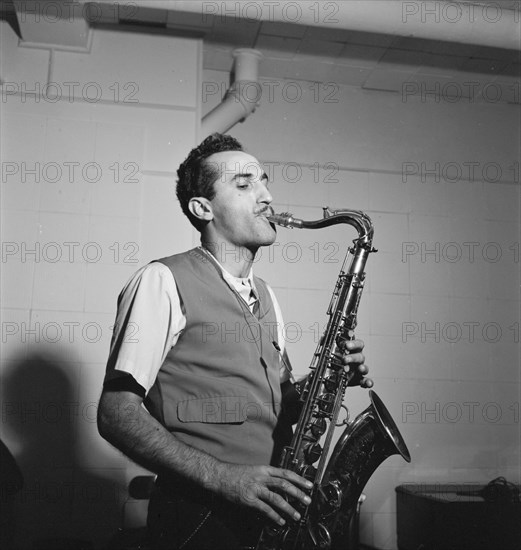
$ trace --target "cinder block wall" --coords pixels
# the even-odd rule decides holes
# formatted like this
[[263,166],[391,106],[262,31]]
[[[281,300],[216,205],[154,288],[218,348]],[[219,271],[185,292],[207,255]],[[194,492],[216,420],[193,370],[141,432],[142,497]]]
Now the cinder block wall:
[[[174,171],[198,138],[199,119],[219,98],[201,98],[202,80],[227,83],[229,74],[201,70],[201,42],[166,36],[94,30],[89,53],[21,47],[11,28],[1,23],[4,92],[2,99],[2,438],[18,460],[27,484],[17,502],[17,543],[28,549],[34,540],[59,535],[92,539],[99,548],[118,526],[143,516],[138,503],[127,500],[126,484],[141,471],[98,437],[94,420],[114,316],[117,293],[131,273],[150,259],[189,248],[197,239],[177,206],[173,190]],[[366,355],[377,387],[409,445],[414,462],[409,466],[393,456],[375,473],[367,488],[362,520],[362,541],[379,548],[396,549],[394,487],[400,483],[486,482],[499,474],[519,482],[519,107],[514,105],[438,101],[340,86],[328,87],[317,74],[317,82],[271,81],[258,112],[231,131],[264,163],[271,178],[276,208],[309,220],[321,216],[320,206],[357,208],[367,211],[374,220],[378,253],[369,258],[367,283],[360,310],[358,335],[366,341]],[[314,232],[280,230],[277,244],[260,257],[256,270],[274,286],[284,309],[288,343],[296,372],[304,373],[326,321],[325,312],[345,251],[354,236],[353,229],[336,227]],[[353,416],[367,405],[366,391],[351,390],[347,401]]]
[[[368,260],[366,285],[360,306],[358,335],[366,341],[366,354],[377,393],[385,401],[410,449],[413,461],[409,466],[399,457],[390,457],[372,477],[365,491],[361,528],[362,541],[379,549],[396,549],[395,486],[405,483],[487,482],[500,474],[512,481],[520,482],[519,385],[519,249],[520,223],[519,156],[519,105],[488,102],[456,101],[365,90],[323,82],[313,82],[266,79],[260,83],[264,93],[259,111],[230,132],[267,166],[275,208],[309,220],[321,217],[321,207],[364,209],[375,223],[374,245],[379,251]],[[259,259],[258,270],[274,287],[283,305],[290,355],[296,371],[304,374],[327,321],[326,310],[346,250],[356,234],[353,228],[337,226],[319,231],[279,230],[276,245]],[[346,402],[353,417],[369,403],[366,391],[349,389]],[[224,72],[206,70],[202,82],[223,84],[230,77]],[[217,99],[209,93],[203,99],[203,112],[211,108]]]
[[[117,295],[132,272],[152,259],[191,247],[194,236],[179,208],[174,190],[175,169],[197,140],[200,116],[199,104],[201,41],[160,35],[93,30],[89,50],[83,53],[21,46],[11,28],[1,22],[3,91],[2,102],[2,414],[1,437],[17,459],[26,481],[16,503],[16,544],[29,549],[34,541],[50,537],[75,537],[93,541],[96,548],[102,547],[119,526],[132,523],[133,510],[139,503],[128,501],[127,484],[140,470],[98,436],[95,419],[116,308]],[[139,326],[127,337],[139,340]]]

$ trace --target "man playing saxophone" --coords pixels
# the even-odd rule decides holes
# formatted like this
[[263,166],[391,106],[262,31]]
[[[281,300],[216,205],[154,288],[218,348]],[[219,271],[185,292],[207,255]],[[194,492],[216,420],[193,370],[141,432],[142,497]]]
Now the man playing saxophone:
[[[157,474],[156,486],[149,504],[148,524],[154,549],[237,549],[256,545],[262,520],[280,525],[300,519],[294,503],[307,507],[311,483],[296,473],[279,467],[280,451],[291,436],[286,414],[295,395],[281,332],[282,316],[273,291],[264,281],[253,275],[252,267],[258,248],[271,245],[276,239],[276,228],[266,217],[272,213],[268,179],[258,160],[244,151],[233,137],[214,134],[191,152],[178,171],[177,195],[185,214],[200,233],[202,245],[186,252],[158,260],[138,270],[119,295],[117,316],[98,413],[98,428],[103,437],[140,465]],[[350,385],[370,386],[360,340],[345,340],[341,362],[353,374]],[[139,326],[139,342],[127,342],[126,332],[129,326]],[[238,334],[252,337],[231,338],[227,328],[239,326]]]

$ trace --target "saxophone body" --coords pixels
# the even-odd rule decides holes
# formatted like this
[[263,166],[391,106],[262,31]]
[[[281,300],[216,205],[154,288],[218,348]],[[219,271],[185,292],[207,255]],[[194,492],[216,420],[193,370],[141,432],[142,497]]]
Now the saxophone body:
[[[291,442],[283,451],[280,467],[291,470],[312,482],[311,503],[307,508],[292,502],[302,516],[298,522],[290,522],[282,527],[265,525],[256,550],[350,550],[350,525],[356,511],[361,493],[370,476],[387,457],[397,453],[410,463],[410,455],[399,431],[384,404],[373,390],[369,392],[371,404],[352,421],[348,421],[348,411],[343,403],[345,392],[354,373],[345,370],[342,360],[344,341],[353,339],[357,320],[357,313],[365,278],[365,265],[370,253],[375,252],[372,246],[374,230],[371,220],[365,213],[355,210],[331,210],[325,207],[323,218],[315,221],[306,221],[294,218],[291,214],[275,214],[268,217],[270,221],[284,227],[316,229],[337,224],[349,224],[357,230],[358,236],[349,248],[350,262],[345,261],[336,283],[327,313],[329,317],[327,326],[318,344],[310,366],[310,371],[300,397],[302,408]],[[329,457],[335,427],[346,425],[345,429]],[[343,422],[338,421],[343,408],[347,416]]]

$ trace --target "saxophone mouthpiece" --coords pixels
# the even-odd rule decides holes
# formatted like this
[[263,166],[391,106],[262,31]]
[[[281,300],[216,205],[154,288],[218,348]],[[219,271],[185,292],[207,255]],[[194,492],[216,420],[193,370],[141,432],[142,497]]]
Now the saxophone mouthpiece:
[[266,217],[269,221],[283,227],[287,227],[292,228],[297,226],[298,228],[300,220],[296,220],[298,219],[293,218],[292,214],[287,213],[276,214],[274,213],[267,216]]

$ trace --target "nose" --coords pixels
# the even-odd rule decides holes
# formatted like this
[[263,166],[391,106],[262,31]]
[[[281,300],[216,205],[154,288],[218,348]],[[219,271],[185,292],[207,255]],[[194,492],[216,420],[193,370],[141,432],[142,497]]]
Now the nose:
[[273,198],[269,190],[265,181],[263,181],[259,182],[259,184],[260,189],[259,194],[259,202],[261,202],[270,205],[273,200]]

